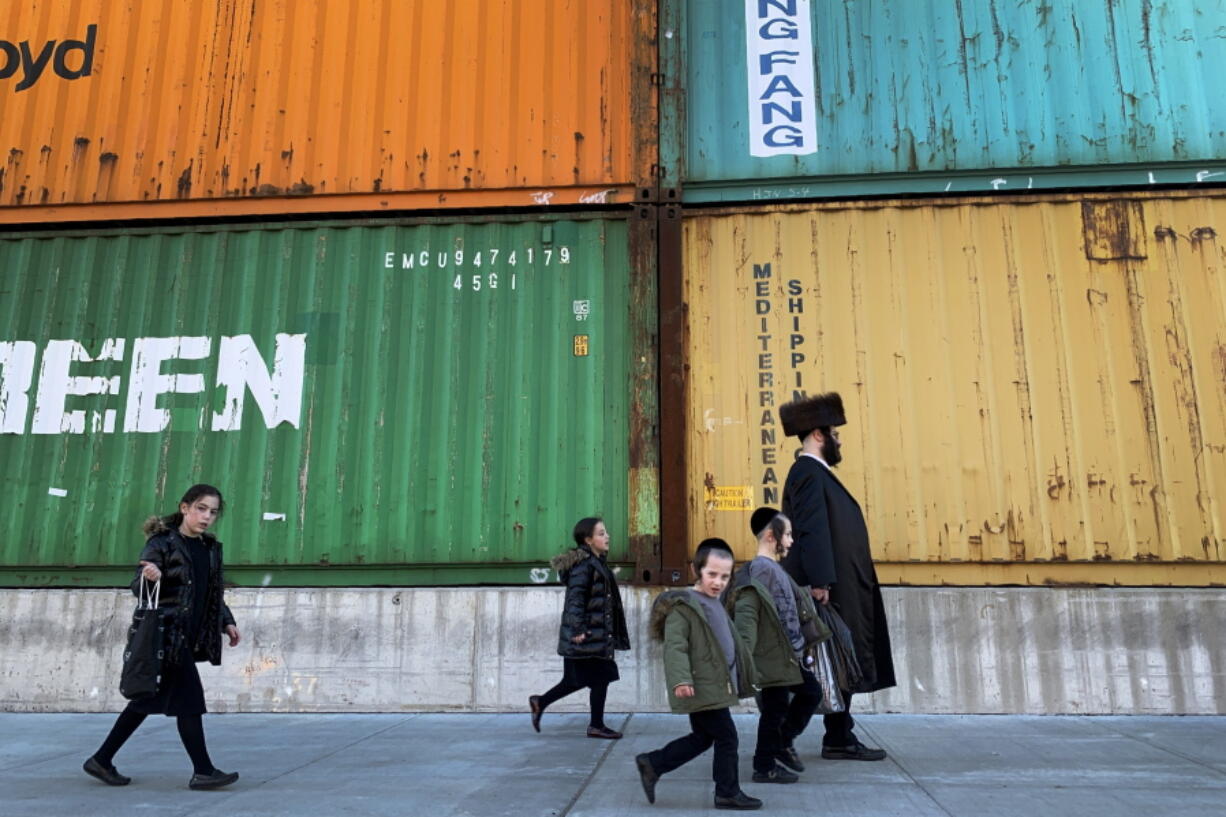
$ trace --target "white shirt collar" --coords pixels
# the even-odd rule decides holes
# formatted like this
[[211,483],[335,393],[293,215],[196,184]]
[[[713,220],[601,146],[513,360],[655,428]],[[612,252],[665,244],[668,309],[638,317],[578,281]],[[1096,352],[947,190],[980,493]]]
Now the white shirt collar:
[[808,452],[801,452],[801,456],[805,456],[810,457],[818,462],[822,465],[829,471],[831,471],[831,469],[827,462],[819,455]]

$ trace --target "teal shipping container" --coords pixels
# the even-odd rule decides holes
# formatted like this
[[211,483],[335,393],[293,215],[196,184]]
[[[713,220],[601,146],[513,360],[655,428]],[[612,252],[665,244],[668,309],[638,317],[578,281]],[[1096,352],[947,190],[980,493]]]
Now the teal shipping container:
[[1042,188],[1211,184],[1226,181],[1226,109],[1217,102],[1217,81],[1226,74],[1226,0],[661,0],[663,92],[661,99],[661,154],[668,186],[681,187],[684,202],[745,201],[923,193],[1010,192]]
[[575,519],[602,514],[613,536],[611,561],[638,566],[656,545],[654,442],[654,354],[654,251],[641,223],[627,216],[261,225],[0,235],[0,586],[126,584],[144,539],[138,530],[147,514],[171,512],[187,485],[203,481],[221,487],[228,506],[215,531],[226,545],[227,576],[241,584],[312,585],[538,583],[553,579],[547,559],[569,545]]

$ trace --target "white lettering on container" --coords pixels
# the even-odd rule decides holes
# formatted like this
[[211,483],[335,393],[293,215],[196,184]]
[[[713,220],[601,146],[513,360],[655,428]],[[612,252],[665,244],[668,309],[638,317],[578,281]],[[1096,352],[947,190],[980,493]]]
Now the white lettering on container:
[[817,149],[813,42],[809,0],[745,0],[750,155],[758,157],[813,154]]
[[[123,433],[159,433],[171,428],[172,410],[158,406],[162,394],[204,394],[207,381],[203,373],[163,374],[166,363],[176,360],[205,360],[216,350],[218,358],[215,386],[226,389],[221,410],[210,414],[207,407],[200,408],[194,427],[216,431],[240,431],[247,392],[252,395],[269,430],[287,422],[292,428],[300,428],[306,360],[306,334],[277,334],[271,370],[250,335],[224,336],[216,344],[208,337],[146,337],[133,339],[131,361],[126,376],[127,398],[119,398],[126,378],[118,374],[106,376],[75,373],[78,367],[124,361],[128,339],[106,338],[95,358],[79,340],[57,339],[44,343],[31,413],[30,406],[39,344],[29,341],[0,341],[0,434],[116,433],[119,408],[104,408],[107,396],[123,403]],[[71,399],[93,396],[96,409],[88,411],[68,405]]]

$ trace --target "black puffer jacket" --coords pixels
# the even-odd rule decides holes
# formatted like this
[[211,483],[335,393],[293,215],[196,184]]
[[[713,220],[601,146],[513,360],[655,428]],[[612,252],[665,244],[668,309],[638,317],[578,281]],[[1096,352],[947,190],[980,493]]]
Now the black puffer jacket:
[[[178,608],[175,619],[178,637],[184,637],[189,626],[195,593],[206,592],[204,623],[193,644],[186,644],[195,661],[208,661],[214,665],[220,665],[222,649],[221,634],[227,626],[234,625],[235,621],[223,597],[222,543],[206,531],[203,541],[210,558],[208,586],[202,590],[194,586],[190,553],[178,530],[170,529],[162,517],[149,517],[143,529],[148,539],[139,559],[155,565],[163,572],[158,608]],[[132,593],[138,594],[142,567],[138,566],[137,573],[131,584]]]
[[[598,556],[585,544],[558,555],[551,561],[566,589],[563,615],[559,632],[558,654],[568,658],[614,658],[614,650],[629,650],[630,646],[627,627],[620,594],[613,573],[608,567],[604,556]],[[580,643],[574,643],[573,638],[581,634],[587,637]]]

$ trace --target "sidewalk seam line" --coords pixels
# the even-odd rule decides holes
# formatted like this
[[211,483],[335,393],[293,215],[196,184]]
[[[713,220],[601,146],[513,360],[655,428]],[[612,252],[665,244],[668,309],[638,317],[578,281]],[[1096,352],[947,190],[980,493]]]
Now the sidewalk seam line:
[[[365,735],[328,753],[312,759],[298,766],[259,782],[256,787],[259,787],[334,756],[358,744],[392,729],[398,728],[416,717],[420,713],[411,713],[401,720],[382,729]],[[238,794],[243,790],[232,790],[226,793]]]
[[1206,762],[1161,745],[1152,742],[1136,735],[1117,730],[1100,721],[1092,720],[1089,722],[1117,736],[1129,739],[1179,758],[1208,770],[1222,777],[1226,777],[1226,772],[1221,769]]
[[[906,776],[939,810],[950,817],[955,817],[954,813],[950,810],[929,791],[924,784],[919,781],[899,759],[892,749],[889,749],[889,758]],[[880,746],[889,747],[879,734],[875,735],[870,724],[857,724],[864,728],[867,733],[871,735]]]
[[[608,745],[576,792],[565,806],[558,813],[557,817],[567,817],[602,767],[606,759],[610,755],[618,741],[610,740]],[[629,713],[621,725],[619,731],[625,732],[635,713]]]

